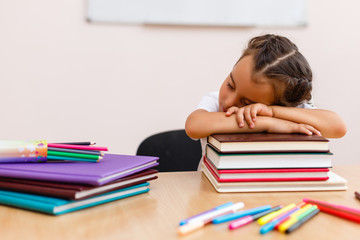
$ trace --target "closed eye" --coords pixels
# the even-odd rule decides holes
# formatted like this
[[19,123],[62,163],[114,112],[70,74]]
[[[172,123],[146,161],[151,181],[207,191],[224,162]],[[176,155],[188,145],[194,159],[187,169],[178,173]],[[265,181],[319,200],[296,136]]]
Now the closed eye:
[[228,81],[227,86],[227,87],[233,90],[234,90],[234,88]]
[[243,105],[249,105],[254,103],[256,103],[248,99],[244,98],[245,99],[241,99],[243,100],[241,101]]
[[230,71],[229,78],[230,78],[228,82],[227,81],[227,85],[230,89],[234,90],[235,88],[235,83],[232,76],[232,74]]

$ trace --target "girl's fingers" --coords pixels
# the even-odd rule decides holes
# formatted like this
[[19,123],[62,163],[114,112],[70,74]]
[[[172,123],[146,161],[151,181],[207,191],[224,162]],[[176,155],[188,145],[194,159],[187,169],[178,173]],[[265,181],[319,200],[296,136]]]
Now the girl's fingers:
[[303,128],[302,127],[301,132],[307,135],[312,135],[313,133],[309,130],[307,128]]
[[230,116],[235,113],[237,112],[238,108],[236,107],[232,107],[230,108],[229,108],[225,114],[226,116]]
[[312,132],[310,133],[317,135],[321,136],[321,135],[320,131],[319,131],[313,127],[309,125],[305,125],[308,130]]
[[299,125],[301,126],[300,132],[308,135],[314,135],[312,134],[319,135],[321,136],[321,135],[320,131],[319,131],[313,127],[309,125],[303,124]]
[[244,111],[242,107],[240,110],[239,108],[236,114],[236,119],[238,124],[240,128],[244,127]]
[[252,119],[250,108],[245,108],[244,111],[244,116],[247,123],[249,127],[250,128],[254,128],[255,125],[253,121],[253,117]]
[[256,107],[252,107],[254,108],[251,108],[250,113],[253,123],[254,122],[256,121],[256,117],[259,111],[260,110]]

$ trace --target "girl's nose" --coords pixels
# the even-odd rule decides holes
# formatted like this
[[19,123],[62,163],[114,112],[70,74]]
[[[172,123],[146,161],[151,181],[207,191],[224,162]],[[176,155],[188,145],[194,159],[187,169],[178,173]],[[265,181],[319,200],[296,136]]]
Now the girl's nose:
[[233,106],[240,107],[238,108],[243,107],[243,103],[242,105],[239,99],[238,101],[239,98],[236,96],[230,96],[232,97],[228,97],[226,103],[226,107],[229,108]]
[[233,106],[234,106],[233,103],[233,101],[229,98],[227,98],[225,102],[225,106],[223,107],[226,107],[226,110]]

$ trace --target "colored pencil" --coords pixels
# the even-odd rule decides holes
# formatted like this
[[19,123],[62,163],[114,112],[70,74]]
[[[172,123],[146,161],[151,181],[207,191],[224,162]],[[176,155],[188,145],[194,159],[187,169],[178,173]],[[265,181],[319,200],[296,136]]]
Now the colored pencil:
[[62,152],[77,153],[86,154],[102,156],[104,154],[100,151],[96,151],[84,150],[73,149],[59,148],[48,147],[47,150],[54,151]]
[[63,148],[71,149],[88,150],[93,150],[104,151],[108,151],[108,148],[106,147],[87,146],[82,145],[78,145],[62,144],[54,144],[50,143],[49,142],[48,147]]
[[83,141],[85,142],[71,142],[57,143],[55,144],[62,144],[77,145],[95,145],[96,143],[88,141]]
[[304,216],[299,216],[300,220],[298,221],[287,229],[285,232],[287,234],[292,232],[297,229],[312,218],[320,212],[321,211],[317,208],[316,208],[311,211],[312,212],[306,213],[308,212],[303,213]]
[[65,161],[73,161],[90,162],[97,162],[101,159],[102,159],[100,156],[98,160],[93,159],[77,158],[68,157],[60,156],[54,156],[48,155],[47,158],[48,160]]
[[78,153],[61,152],[59,151],[49,151],[48,149],[48,156],[55,156],[66,157],[79,158],[90,159],[97,160],[99,159],[99,155],[84,154]]
[[345,206],[332,204],[322,201],[315,200],[311,199],[303,199],[305,202],[317,205],[320,211],[324,212],[343,218],[360,223],[360,213],[358,209],[348,208],[350,207]]
[[278,210],[282,208],[282,206],[277,206],[268,210],[254,215],[243,217],[234,221],[229,224],[229,229],[232,230],[233,230],[247,224],[256,220],[270,213]]

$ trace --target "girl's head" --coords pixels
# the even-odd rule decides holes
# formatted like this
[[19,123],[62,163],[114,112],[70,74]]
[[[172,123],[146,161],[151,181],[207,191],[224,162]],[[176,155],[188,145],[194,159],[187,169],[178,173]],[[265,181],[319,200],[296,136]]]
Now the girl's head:
[[297,46],[285,37],[267,34],[259,37],[255,37],[249,41],[248,46],[240,59],[246,56],[252,56],[254,63],[253,73],[254,81],[257,81],[257,77],[265,76],[273,86],[275,91],[275,100],[274,104],[286,106],[296,106],[300,104],[305,100],[311,100],[312,80],[312,71],[306,59],[298,50]]
[[224,82],[220,90],[219,102],[222,112],[234,105],[239,107],[256,102],[262,103],[268,105],[296,106],[307,100],[311,100],[312,80],[312,71],[306,59],[298,50],[297,46],[285,37],[268,34],[261,36],[255,37],[250,40],[243,54],[235,65],[233,70]]

